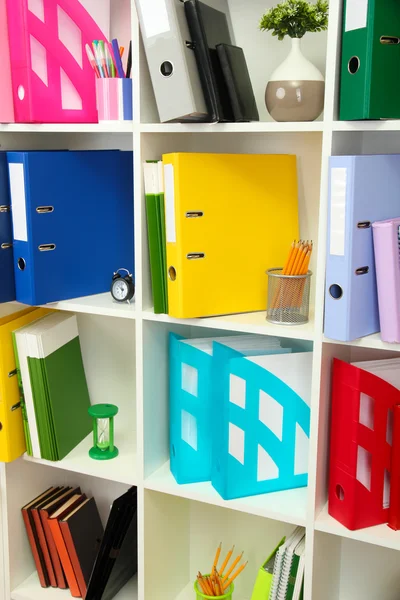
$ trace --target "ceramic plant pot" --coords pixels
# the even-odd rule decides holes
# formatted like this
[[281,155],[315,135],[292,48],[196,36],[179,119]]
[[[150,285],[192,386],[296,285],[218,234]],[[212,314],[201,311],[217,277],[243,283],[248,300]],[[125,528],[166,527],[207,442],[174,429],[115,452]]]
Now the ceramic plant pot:
[[324,104],[324,91],[325,87],[324,78],[320,72],[303,54],[301,50],[301,39],[292,38],[292,47],[290,53],[284,61],[273,73],[267,85],[265,96],[265,100],[268,111],[275,121],[313,121],[321,114]]

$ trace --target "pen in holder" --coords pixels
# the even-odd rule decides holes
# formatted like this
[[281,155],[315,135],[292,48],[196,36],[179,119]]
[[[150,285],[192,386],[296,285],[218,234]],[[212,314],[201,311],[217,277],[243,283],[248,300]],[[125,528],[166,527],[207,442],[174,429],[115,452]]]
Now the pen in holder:
[[309,319],[309,304],[312,271],[299,275],[283,275],[283,268],[272,268],[267,271],[268,279],[268,295],[267,314],[266,319],[272,323],[290,325],[298,325],[307,323]]
[[128,78],[97,78],[96,82],[98,113],[99,122],[106,121],[133,121],[132,87],[132,79]]

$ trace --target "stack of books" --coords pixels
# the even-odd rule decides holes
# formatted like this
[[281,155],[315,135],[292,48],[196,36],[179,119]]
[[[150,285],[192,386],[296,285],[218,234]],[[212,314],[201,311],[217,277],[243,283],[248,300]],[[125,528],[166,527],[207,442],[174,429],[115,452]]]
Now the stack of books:
[[40,583],[43,588],[52,587],[63,589],[69,589],[72,596],[78,598],[110,600],[137,571],[137,495],[136,488],[132,488],[114,501],[104,530],[95,499],[84,494],[79,487],[51,487],[21,508]]
[[21,391],[21,396],[24,400],[26,446],[28,455],[53,461],[61,460],[91,432],[92,424],[88,411],[90,401],[81,352],[77,320],[75,315],[57,312],[42,318],[13,332],[15,355]]

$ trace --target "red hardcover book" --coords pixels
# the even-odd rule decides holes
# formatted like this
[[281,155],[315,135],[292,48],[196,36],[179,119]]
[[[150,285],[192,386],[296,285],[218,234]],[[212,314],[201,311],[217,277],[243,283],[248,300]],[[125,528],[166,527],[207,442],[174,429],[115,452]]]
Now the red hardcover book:
[[[329,514],[351,530],[354,530],[389,522],[394,526],[399,524],[398,514],[400,493],[399,460],[395,451],[400,443],[399,432],[398,405],[400,405],[400,390],[374,374],[334,358],[333,370],[329,498]],[[391,421],[394,422],[393,433],[389,435]]]

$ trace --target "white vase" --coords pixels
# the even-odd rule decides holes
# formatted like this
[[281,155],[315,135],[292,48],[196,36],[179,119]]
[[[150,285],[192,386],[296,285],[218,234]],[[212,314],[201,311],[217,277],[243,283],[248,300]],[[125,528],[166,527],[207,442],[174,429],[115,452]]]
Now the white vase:
[[265,96],[266,106],[273,119],[277,121],[313,121],[321,114],[324,104],[324,92],[325,88],[324,77],[320,72],[303,54],[301,50],[301,40],[297,38],[292,38],[292,45],[290,53],[280,66],[274,71],[267,85]]

